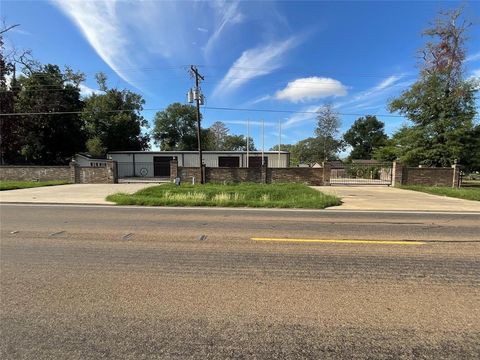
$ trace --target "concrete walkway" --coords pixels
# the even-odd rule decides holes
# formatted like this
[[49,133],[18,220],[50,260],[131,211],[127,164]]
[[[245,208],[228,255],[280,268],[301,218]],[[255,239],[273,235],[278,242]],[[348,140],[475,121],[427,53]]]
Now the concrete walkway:
[[435,211],[458,212],[466,211],[471,212],[480,212],[480,202],[459,199],[428,194],[426,193],[383,186],[314,186],[313,188],[325,193],[335,195],[341,198],[344,203],[340,206],[332,207],[328,209],[343,210],[366,210],[389,211]]
[[59,203],[82,204],[113,204],[104,200],[108,195],[120,192],[129,193],[133,193],[141,189],[154,185],[146,183],[136,183],[134,184],[74,184],[33,188],[2,191],[0,193],[0,202],[5,203],[19,202],[22,203]]

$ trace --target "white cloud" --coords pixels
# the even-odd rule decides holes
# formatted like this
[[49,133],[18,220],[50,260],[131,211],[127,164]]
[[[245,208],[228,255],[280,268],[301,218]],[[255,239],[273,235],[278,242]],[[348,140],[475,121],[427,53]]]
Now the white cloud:
[[237,59],[217,86],[213,92],[213,96],[223,95],[236,89],[253,79],[257,77],[266,75],[281,67],[283,58],[286,52],[298,44],[298,38],[292,37],[283,41],[271,43],[244,51],[241,56]]
[[205,28],[199,27],[197,29],[198,31],[207,33],[209,30]]
[[81,96],[87,97],[93,94],[103,94],[104,92],[100,90],[91,88],[84,84],[80,84],[79,87]]
[[279,100],[287,100],[295,103],[310,100],[315,100],[331,96],[335,96],[335,97],[347,95],[347,87],[337,80],[331,78],[317,77],[308,77],[306,78],[302,78],[289,82],[285,88],[276,92],[275,98]]
[[471,62],[480,60],[480,52],[478,52],[469,56],[465,59],[465,62]]
[[[237,125],[243,125],[247,126],[247,120],[222,120],[220,121],[226,124]],[[250,126],[262,126],[262,121],[254,120],[252,120],[248,122]],[[263,123],[265,127],[272,127],[277,126],[277,124],[273,124],[275,123],[265,121],[264,123]]]

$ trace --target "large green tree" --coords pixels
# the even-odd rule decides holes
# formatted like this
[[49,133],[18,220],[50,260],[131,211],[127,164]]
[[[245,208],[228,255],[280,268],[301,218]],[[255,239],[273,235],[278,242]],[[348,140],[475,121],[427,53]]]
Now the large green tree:
[[67,68],[62,72],[58,66],[49,64],[34,70],[30,69],[17,80],[20,88],[15,103],[15,113],[26,114],[17,117],[21,124],[21,129],[20,133],[23,140],[20,152],[25,162],[37,164],[66,164],[74,154],[84,149],[85,141],[84,123],[79,113],[83,110],[83,103],[80,97],[79,83],[83,78],[83,74],[74,72]]
[[165,151],[174,150],[187,151],[198,150],[196,118],[196,108],[191,105],[187,105],[179,103],[173,103],[164,110],[156,113],[154,121],[154,126],[152,136],[156,144],[160,145],[160,149]]
[[463,65],[465,58],[465,33],[468,26],[465,22],[459,23],[462,11],[456,10],[442,14],[432,27],[423,32],[433,40],[428,42],[422,52],[422,67],[418,81],[389,104],[390,111],[399,113],[405,116],[410,120],[411,124],[407,129],[402,129],[394,138],[398,139],[394,146],[398,156],[403,162],[410,165],[449,166],[456,160],[467,164],[476,154],[472,154],[467,142],[474,130],[473,125],[473,119],[476,113],[475,94],[478,90],[478,83],[473,80],[465,80],[463,76]]
[[88,139],[86,143],[87,149],[92,155],[99,156],[104,155],[107,151],[124,150],[128,150],[135,151],[149,149],[149,136],[143,131],[148,125],[147,120],[140,114],[143,109],[144,100],[141,95],[125,89],[108,88],[106,85],[106,78],[104,74],[97,74],[97,79],[99,86],[103,93],[94,93],[84,99],[85,103],[83,118],[88,135]]
[[367,115],[358,119],[353,123],[351,127],[343,136],[344,142],[352,147],[349,157],[351,159],[371,159],[375,150],[384,146],[385,146],[387,140],[387,136],[384,131],[384,123],[378,120],[375,116]]

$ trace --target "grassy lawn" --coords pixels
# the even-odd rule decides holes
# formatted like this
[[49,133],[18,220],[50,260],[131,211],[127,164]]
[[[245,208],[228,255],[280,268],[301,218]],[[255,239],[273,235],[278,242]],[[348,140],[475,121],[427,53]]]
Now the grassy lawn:
[[6,180],[4,181],[0,181],[0,191],[7,190],[19,189],[37,187],[47,186],[60,185],[69,184],[69,182],[63,181],[41,181],[37,182],[29,181],[14,181]]
[[464,199],[469,200],[473,200],[480,201],[480,187],[466,187],[457,189],[449,187],[419,186],[421,185],[410,185],[408,186],[402,186],[402,190],[403,189],[418,191],[424,192],[436,195],[452,197]]
[[233,207],[256,207],[279,208],[305,208],[320,209],[341,204],[340,199],[334,196],[324,194],[307,186],[299,184],[257,184],[243,183],[232,185],[209,184],[199,185],[183,184],[178,187],[173,184],[155,186],[143,189],[133,194],[116,194],[108,196],[107,200],[122,205],[172,206],[210,206]]

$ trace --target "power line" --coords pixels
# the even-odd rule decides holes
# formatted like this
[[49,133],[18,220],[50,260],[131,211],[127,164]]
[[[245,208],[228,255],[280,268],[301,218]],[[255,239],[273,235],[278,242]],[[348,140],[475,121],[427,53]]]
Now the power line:
[[[244,108],[222,107],[204,106],[203,108],[206,110],[231,111],[273,113],[302,114],[317,114],[317,111],[301,111],[289,110],[267,109],[250,109]],[[94,114],[97,112],[89,111],[57,111],[55,112],[34,112],[14,113],[10,113],[0,114],[0,116],[18,116],[41,115],[55,115],[78,114]],[[129,111],[137,111],[130,109],[116,109],[118,110],[98,111],[100,113],[115,113]],[[343,113],[339,112],[338,114],[344,116],[363,116],[370,115],[367,113]],[[383,117],[389,117],[402,118],[406,116],[391,114],[376,114],[376,116]],[[140,111],[161,111],[165,110],[165,108],[145,108]]]

